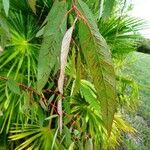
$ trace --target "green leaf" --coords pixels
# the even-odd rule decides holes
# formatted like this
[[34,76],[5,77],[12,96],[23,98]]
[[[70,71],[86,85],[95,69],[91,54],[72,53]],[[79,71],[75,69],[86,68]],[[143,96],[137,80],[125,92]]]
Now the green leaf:
[[0,110],[0,117],[3,116],[3,113],[1,109]]
[[84,149],[89,150],[93,150],[94,149],[93,146],[93,142],[91,138],[87,140],[85,144],[85,145],[86,148]]
[[0,53],[4,51],[2,47],[0,45]]
[[54,135],[52,144],[51,149],[52,150],[54,149],[54,147],[58,133],[59,128],[58,127]]
[[36,0],[28,0],[28,3],[33,12],[36,14]]
[[48,16],[48,22],[46,26],[45,25],[44,38],[40,51],[38,66],[38,79],[37,88],[39,92],[40,92],[45,85],[48,80],[50,73],[55,70],[56,73],[59,67],[59,58],[60,54],[61,44],[63,37],[64,34],[66,30],[66,15],[67,11],[66,6],[66,2],[63,1],[61,2],[56,1],[52,7],[52,8]]
[[72,142],[68,149],[69,150],[74,150],[75,143],[73,142]]
[[79,91],[80,87],[81,73],[81,59],[80,52],[78,52],[77,60],[76,69],[76,77],[73,85],[73,89],[71,95],[74,95]]
[[43,27],[37,32],[36,37],[39,37],[43,35],[44,34],[45,26]]
[[105,3],[104,7],[103,14],[102,16],[106,19],[111,16],[111,14],[115,5],[115,0],[106,0]]
[[9,29],[6,18],[1,14],[0,15],[0,25],[5,32],[7,32],[7,35],[9,33]]
[[7,86],[8,86],[10,90],[16,94],[20,95],[20,89],[16,82],[13,80],[9,79],[7,82]]
[[99,103],[96,98],[95,91],[95,89],[94,89],[92,84],[89,84],[91,83],[85,80],[81,80],[81,84],[80,91],[82,95],[85,99],[90,105],[92,107],[96,110],[99,111],[100,109]]
[[9,8],[10,4],[9,6],[9,0],[3,0],[3,7],[6,14],[8,17]]
[[65,132],[64,142],[67,147],[72,143],[71,137],[71,133],[68,127],[66,126],[64,126],[64,134]]
[[93,81],[93,83],[97,92],[98,100],[100,101],[101,105],[101,111],[104,123],[105,126],[109,134],[111,131],[112,125],[115,111],[116,103],[116,93],[115,76],[114,69],[109,49],[105,41],[99,32],[97,25],[91,12],[86,4],[80,0],[76,3],[77,8],[82,15],[82,20],[80,21],[79,30],[79,37],[81,46],[88,68],[90,72],[90,75]]
[[54,118],[58,117],[58,115],[52,115],[44,119],[46,120],[50,120]]

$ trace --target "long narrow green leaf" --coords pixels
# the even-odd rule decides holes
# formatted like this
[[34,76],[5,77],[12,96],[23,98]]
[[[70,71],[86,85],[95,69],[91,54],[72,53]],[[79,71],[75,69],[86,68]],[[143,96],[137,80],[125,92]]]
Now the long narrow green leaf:
[[[30,136],[36,134],[40,132],[38,130],[36,130],[35,131],[34,130],[33,131],[31,130],[31,131],[29,131],[27,130],[27,132],[26,132],[23,129],[22,132],[19,133],[19,134],[11,135],[11,136],[9,136],[9,137],[11,140],[18,140],[23,138],[26,138],[27,136]],[[17,133],[17,132],[15,132],[15,130],[14,130],[14,133]],[[12,134],[13,132],[11,132]],[[16,130],[17,131],[17,130]]]
[[109,49],[105,41],[99,32],[98,28],[93,18],[94,18],[91,12],[88,7],[82,0],[78,0],[76,4],[77,8],[82,15],[82,20],[80,21],[79,30],[79,36],[82,50],[86,60],[90,73],[92,79],[96,90],[98,98],[101,104],[101,110],[103,118],[104,123],[108,133],[110,133],[114,116],[116,103],[115,96],[116,96],[115,83],[115,75],[113,66]]
[[17,147],[16,146],[16,150],[21,150],[27,147],[31,144],[35,142],[42,134],[41,132],[39,133],[38,133],[31,137],[27,139],[27,140]]
[[64,34],[66,30],[66,16],[65,16],[67,12],[66,7],[66,2],[63,1],[61,2],[56,1],[53,6],[48,16],[48,22],[45,28],[44,35],[44,39],[41,48],[39,57],[38,70],[38,80],[37,87],[38,91],[41,91],[42,87],[43,88],[47,81],[51,72],[54,70],[58,71],[59,62],[59,58],[61,46],[61,42]]
[[52,150],[54,149],[54,147],[58,133],[59,128],[58,127],[53,138],[51,149]]

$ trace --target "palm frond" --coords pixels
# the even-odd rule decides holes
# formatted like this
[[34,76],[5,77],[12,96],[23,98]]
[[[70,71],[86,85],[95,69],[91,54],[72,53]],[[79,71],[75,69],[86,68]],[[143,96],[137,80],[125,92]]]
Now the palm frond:
[[12,135],[9,136],[10,140],[14,141],[18,140],[22,140],[23,141],[17,148],[16,146],[16,150],[21,150],[27,148],[30,150],[35,149],[43,149],[45,150],[54,149],[58,150],[62,146],[58,147],[58,141],[54,141],[57,139],[54,139],[56,133],[56,137],[58,131],[52,130],[46,127],[42,127],[28,124],[22,128],[22,125],[17,125],[17,126],[12,128],[10,132]]
[[123,55],[136,50],[137,45],[138,41],[139,43],[140,37],[139,31],[143,29],[148,28],[148,25],[144,20],[132,17],[126,16],[125,16],[121,18],[119,17],[112,17],[107,20],[100,20],[98,24],[98,29],[99,27],[100,32],[106,40],[111,49],[113,56],[119,55]]

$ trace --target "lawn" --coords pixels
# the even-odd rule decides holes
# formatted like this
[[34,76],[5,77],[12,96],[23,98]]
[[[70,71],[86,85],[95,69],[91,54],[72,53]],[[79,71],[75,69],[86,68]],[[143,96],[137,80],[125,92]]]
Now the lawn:
[[[138,130],[138,135],[135,140],[134,140],[136,144],[134,146],[130,143],[133,147],[131,149],[145,150],[149,150],[150,148],[150,55],[148,54],[146,54],[137,52],[129,55],[133,57],[128,57],[133,60],[135,60],[134,63],[130,63],[130,64],[127,69],[127,74],[132,76],[137,82],[139,86],[140,93],[140,97],[138,110],[134,116],[132,117],[132,121],[131,121],[136,129]],[[131,62],[130,60],[129,62]]]

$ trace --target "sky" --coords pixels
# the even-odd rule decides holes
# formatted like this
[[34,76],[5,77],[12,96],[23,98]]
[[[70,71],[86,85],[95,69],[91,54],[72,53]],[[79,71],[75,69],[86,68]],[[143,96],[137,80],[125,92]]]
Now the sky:
[[[150,22],[150,0],[131,0],[134,5],[133,9],[131,13],[132,17],[133,16],[139,17]],[[139,32],[143,35],[143,36],[150,39],[150,28],[142,31]]]

